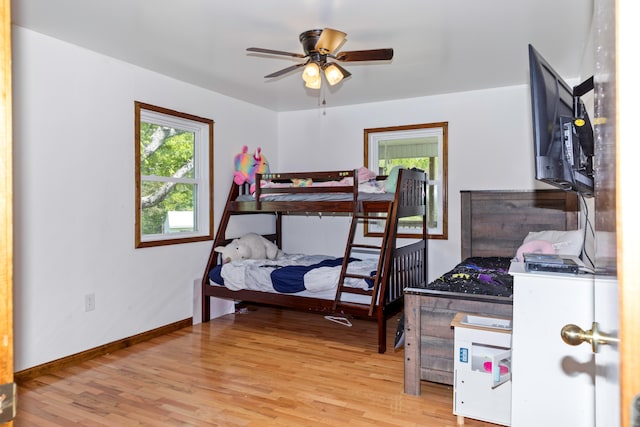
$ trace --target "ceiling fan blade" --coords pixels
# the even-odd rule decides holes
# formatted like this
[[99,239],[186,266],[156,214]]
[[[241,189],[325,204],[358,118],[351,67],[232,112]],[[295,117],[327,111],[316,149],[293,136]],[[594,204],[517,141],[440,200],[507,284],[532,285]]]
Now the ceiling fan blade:
[[316,41],[315,49],[322,54],[327,54],[331,53],[335,50],[342,45],[346,38],[346,33],[341,31],[329,28],[325,28],[322,32],[317,42]]
[[294,53],[276,50],[266,49],[254,47],[250,47],[245,50],[252,52],[270,54],[277,55],[290,56],[290,57],[303,58],[307,56],[298,53]]
[[386,49],[375,49],[369,50],[351,51],[347,51],[341,52],[335,56],[337,60],[346,62],[365,61],[390,60],[393,58],[393,48],[388,48]]
[[307,64],[305,63],[300,63],[280,70],[265,76],[263,77],[267,78],[271,78],[280,76],[288,73],[295,70],[300,67],[301,67]]

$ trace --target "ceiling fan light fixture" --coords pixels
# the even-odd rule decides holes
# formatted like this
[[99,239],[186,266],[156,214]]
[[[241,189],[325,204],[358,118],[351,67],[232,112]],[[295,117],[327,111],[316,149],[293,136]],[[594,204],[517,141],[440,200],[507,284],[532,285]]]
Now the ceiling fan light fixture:
[[320,80],[320,69],[317,63],[313,62],[309,62],[305,67],[303,71],[302,76],[303,80],[308,83],[311,81]]
[[[300,34],[299,39],[305,54],[253,47],[247,48],[247,51],[257,53],[286,56],[297,58],[306,59],[306,61],[284,68],[263,77],[268,78],[274,78],[282,76],[303,67],[302,78],[307,88],[320,89],[322,85],[323,74],[329,85],[333,86],[350,77],[351,73],[339,64],[343,62],[390,61],[393,57],[393,48],[346,51],[337,52],[346,41],[346,33],[330,28],[308,30]],[[327,62],[330,58],[333,62]]]
[[332,86],[340,82],[344,78],[344,74],[342,72],[335,64],[329,63],[324,68],[324,72],[328,83]]
[[312,89],[320,89],[321,87],[321,77],[319,74],[317,77],[313,79],[305,80],[305,86]]

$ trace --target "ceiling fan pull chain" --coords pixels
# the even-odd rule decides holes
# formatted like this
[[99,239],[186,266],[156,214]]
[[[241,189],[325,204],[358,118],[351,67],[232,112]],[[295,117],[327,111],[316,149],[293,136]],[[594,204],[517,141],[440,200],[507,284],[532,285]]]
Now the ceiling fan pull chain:
[[326,90],[324,84],[321,88],[321,91],[319,99],[321,98],[322,100],[320,103],[322,114],[324,117],[326,114],[326,106],[327,102],[326,101]]

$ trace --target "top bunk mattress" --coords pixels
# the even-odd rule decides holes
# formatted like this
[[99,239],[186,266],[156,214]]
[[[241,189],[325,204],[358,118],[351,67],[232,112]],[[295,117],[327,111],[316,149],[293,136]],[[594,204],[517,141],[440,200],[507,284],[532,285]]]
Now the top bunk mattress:
[[425,182],[426,174],[422,171],[415,169],[394,168],[388,176],[377,176],[371,171],[363,167],[357,170],[255,174],[258,185],[253,185],[249,191],[240,191],[235,200],[239,202],[267,201],[274,202],[303,201],[352,201],[356,199],[363,201],[393,201],[396,193],[400,187],[413,195],[417,193],[412,188],[410,182],[420,181]]
[[[318,201],[353,201],[353,195],[349,193],[306,193],[302,194],[284,193],[278,194],[269,194],[261,195],[260,201],[283,202]],[[358,192],[358,200],[363,201],[385,201],[392,202],[394,199],[394,193],[374,193]],[[241,195],[235,200],[239,202],[250,202],[255,201],[255,197],[251,195]]]
[[369,212],[386,212],[391,204],[397,202],[397,218],[424,215],[427,203],[426,195],[427,179],[425,171],[409,169],[398,169],[394,177],[390,172],[389,176],[374,176],[365,180],[360,179],[356,170],[344,171],[306,172],[256,174],[257,185],[246,183],[232,185],[228,200],[228,209],[239,212],[279,212],[296,213],[319,212],[352,212],[355,204]]
[[[262,180],[258,192],[260,201],[275,201],[279,202],[296,201],[352,201],[354,197],[353,178],[349,177],[339,181],[314,182],[310,179],[295,179],[289,183],[278,183]],[[372,179],[364,182],[359,182],[357,186],[357,198],[362,201],[393,201],[396,193],[387,191],[386,186],[386,180],[378,180]],[[240,194],[236,200],[248,202],[255,201],[257,196],[250,194]]]

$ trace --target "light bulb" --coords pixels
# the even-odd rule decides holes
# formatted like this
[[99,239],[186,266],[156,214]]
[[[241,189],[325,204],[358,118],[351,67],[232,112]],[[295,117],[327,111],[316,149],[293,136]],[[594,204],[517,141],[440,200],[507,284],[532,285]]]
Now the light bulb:
[[320,70],[318,64],[314,63],[315,62],[310,62],[310,63],[306,65],[302,74],[302,77],[305,82],[313,81],[314,80],[320,76]]
[[338,67],[333,64],[328,64],[324,70],[325,76],[329,84],[333,86],[338,83],[342,80],[344,76]]
[[312,89],[320,89],[321,87],[321,75],[319,74],[314,78],[305,79],[305,86]]

